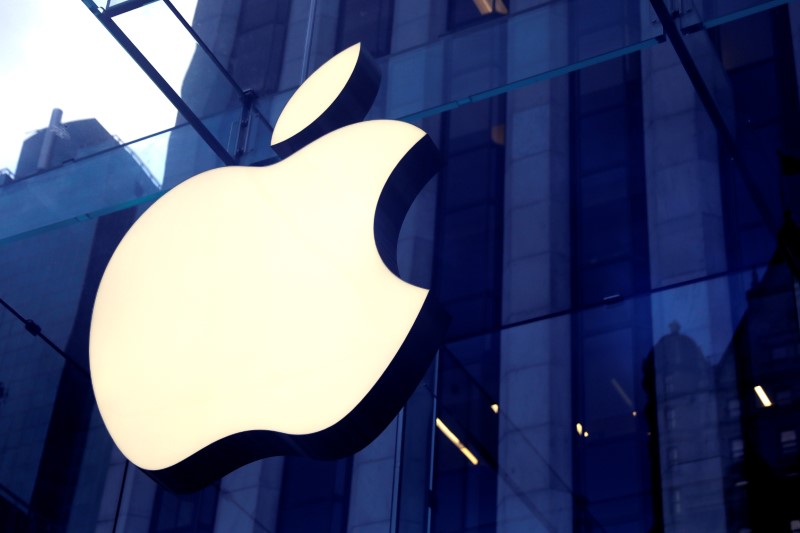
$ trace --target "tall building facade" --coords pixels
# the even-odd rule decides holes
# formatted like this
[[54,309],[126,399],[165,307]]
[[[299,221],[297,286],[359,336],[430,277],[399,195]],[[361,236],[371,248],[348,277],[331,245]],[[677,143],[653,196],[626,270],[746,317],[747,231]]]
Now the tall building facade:
[[[181,112],[169,139],[163,190],[201,171],[226,164],[269,165],[279,160],[269,147],[271,127],[296,86],[335,53],[359,41],[378,61],[384,78],[370,117],[412,121],[430,133],[446,163],[412,205],[401,232],[397,255],[402,278],[431,289],[452,318],[445,342],[428,372],[398,417],[364,450],[335,462],[276,456],[249,464],[196,493],[178,496],[159,486],[120,455],[102,425],[86,378],[88,322],[99,276],[121,234],[157,193],[146,176],[123,171],[130,155],[119,147],[40,162],[47,133],[24,148],[16,176],[0,187],[10,225],[1,238],[0,388],[0,529],[12,531],[223,532],[389,532],[800,531],[800,449],[800,311],[800,193],[799,6],[793,2],[698,0],[447,0],[442,2],[383,0],[199,0],[190,16],[182,2],[125,0],[102,5],[97,18],[119,24],[134,10],[183,19],[199,47],[180,84],[152,76]],[[86,188],[87,179],[112,181],[116,171],[133,190]],[[138,43],[119,39],[130,52]]]

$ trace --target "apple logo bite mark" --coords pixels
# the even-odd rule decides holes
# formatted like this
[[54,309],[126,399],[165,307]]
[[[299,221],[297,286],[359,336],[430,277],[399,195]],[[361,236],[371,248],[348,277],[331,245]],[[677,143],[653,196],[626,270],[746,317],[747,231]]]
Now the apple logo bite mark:
[[448,319],[426,290],[399,279],[395,252],[401,224],[414,198],[439,168],[440,156],[431,139],[416,126],[393,120],[362,121],[377,94],[380,71],[358,44],[333,57],[302,84],[286,105],[274,129],[272,145],[283,160],[267,168],[224,167],[199,174],[174,188],[150,207],[130,229],[109,261],[96,297],[90,334],[90,367],[93,387],[102,418],[117,446],[128,459],[166,487],[176,491],[193,491],[252,461],[274,455],[298,454],[318,458],[336,458],[355,453],[374,439],[391,422],[420,381],[442,339]]

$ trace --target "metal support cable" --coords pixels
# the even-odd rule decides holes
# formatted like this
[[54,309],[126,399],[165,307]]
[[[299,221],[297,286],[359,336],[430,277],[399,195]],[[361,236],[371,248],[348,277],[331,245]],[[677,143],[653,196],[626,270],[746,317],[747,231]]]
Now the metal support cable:
[[130,462],[126,458],[125,460],[122,479],[121,481],[119,494],[115,512],[114,520],[112,529],[112,533],[116,533],[123,497]]
[[67,363],[72,365],[86,377],[89,378],[90,376],[89,372],[52,341],[48,336],[44,334],[40,325],[31,319],[27,319],[5,300],[0,297],[0,305],[6,309],[23,324],[25,330],[33,336],[41,339],[57,353],[63,357]]

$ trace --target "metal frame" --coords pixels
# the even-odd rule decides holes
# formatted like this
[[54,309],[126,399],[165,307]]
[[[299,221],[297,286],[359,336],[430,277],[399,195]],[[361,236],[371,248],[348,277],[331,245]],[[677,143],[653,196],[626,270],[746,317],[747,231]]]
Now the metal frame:
[[[81,0],[84,4],[172,104],[180,114],[225,165],[236,165],[246,149],[246,145],[249,135],[249,128],[254,114],[259,116],[271,131],[272,127],[255,106],[256,95],[251,91],[243,90],[191,26],[175,7],[170,0],[130,0],[104,9],[98,6],[91,0]],[[170,85],[155,67],[144,55],[113,19],[114,17],[154,3],[162,1],[236,92],[242,104],[242,113],[236,138],[236,147],[232,155],[206,126],[202,120]]]

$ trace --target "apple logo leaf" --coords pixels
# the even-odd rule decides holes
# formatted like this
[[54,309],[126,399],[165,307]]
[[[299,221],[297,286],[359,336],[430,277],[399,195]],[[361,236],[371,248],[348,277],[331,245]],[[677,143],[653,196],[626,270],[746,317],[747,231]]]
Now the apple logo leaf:
[[358,42],[330,59],[305,80],[288,101],[275,124],[271,144],[276,153],[284,158],[328,133],[344,126],[363,120],[374,102],[380,82],[380,71],[378,65],[365,49]]
[[287,104],[275,128],[272,144],[284,160],[265,168],[225,167],[201,173],[180,184],[154,203],[132,226],[115,251],[102,278],[95,301],[90,334],[90,372],[100,413],[115,443],[128,459],[165,487],[178,492],[193,491],[254,460],[275,455],[300,455],[331,460],[357,452],[376,438],[394,418],[420,382],[442,340],[449,319],[427,290],[399,279],[396,254],[399,229],[411,203],[440,166],[440,156],[432,140],[420,128],[397,120],[362,120],[377,94],[380,70],[358,44],[338,54],[309,77]]

